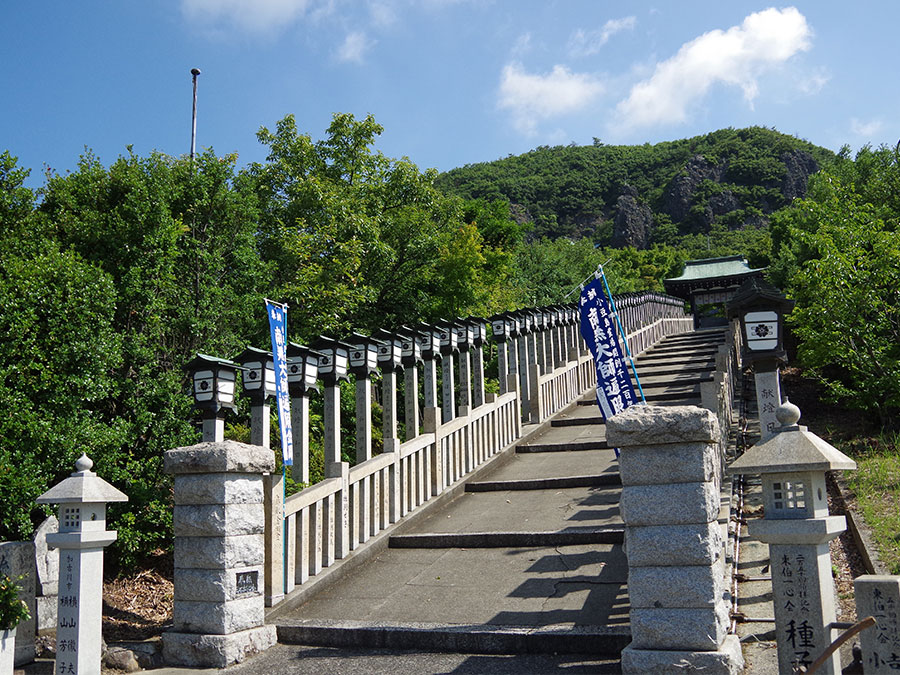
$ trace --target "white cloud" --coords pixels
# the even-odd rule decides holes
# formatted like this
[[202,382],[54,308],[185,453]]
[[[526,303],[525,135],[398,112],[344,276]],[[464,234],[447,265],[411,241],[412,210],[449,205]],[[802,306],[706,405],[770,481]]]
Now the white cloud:
[[811,49],[812,32],[803,15],[794,7],[781,10],[771,8],[747,16],[740,26],[731,27],[727,31],[713,30],[683,45],[673,57],[658,64],[652,76],[634,86],[627,98],[618,104],[617,111],[625,126],[636,127],[686,121],[690,107],[703,97],[714,84],[723,83],[740,87],[750,105],[759,93],[758,77],[764,72],[776,68],[796,54]]
[[523,56],[531,50],[531,42],[532,36],[530,32],[527,32],[520,35],[516,40],[511,50],[511,54],[514,58]]
[[181,0],[182,12],[189,21],[199,23],[201,29],[213,30],[225,27],[238,29],[253,33],[264,33],[293,22],[303,16],[311,5],[311,0]]
[[876,119],[866,122],[854,117],[850,121],[851,132],[855,135],[867,138],[872,138],[881,132],[884,127],[884,123],[882,120]]
[[830,73],[824,68],[820,67],[807,75],[804,75],[797,83],[797,88],[803,95],[813,95],[819,93],[831,79]]
[[514,125],[520,132],[530,135],[535,133],[540,120],[576,111],[586,106],[604,92],[604,85],[596,78],[587,74],[574,73],[564,66],[556,65],[550,73],[545,75],[527,73],[520,63],[513,62],[504,67],[501,78],[498,107],[512,110]]
[[362,63],[365,53],[376,44],[376,40],[369,39],[363,31],[353,31],[346,36],[343,43],[338,48],[336,52],[336,58],[342,62],[349,62]]
[[569,54],[574,57],[585,57],[597,54],[613,35],[625,30],[633,30],[637,22],[633,15],[619,19],[610,19],[599,29],[586,32],[580,29],[574,32],[569,40],[568,47]]

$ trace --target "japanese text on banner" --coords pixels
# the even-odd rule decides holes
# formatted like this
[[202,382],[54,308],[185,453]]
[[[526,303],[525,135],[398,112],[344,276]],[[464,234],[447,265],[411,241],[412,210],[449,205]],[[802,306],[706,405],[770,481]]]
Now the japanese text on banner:
[[286,306],[266,300],[266,308],[269,319],[275,375],[276,393],[276,400],[281,440],[283,464],[290,467],[293,462],[293,445],[286,349],[287,345],[286,326]]
[[579,303],[581,323],[581,332],[593,356],[597,375],[597,399],[604,418],[607,419],[629,407],[637,402],[631,379],[620,345],[615,320],[599,279],[595,279],[582,290]]

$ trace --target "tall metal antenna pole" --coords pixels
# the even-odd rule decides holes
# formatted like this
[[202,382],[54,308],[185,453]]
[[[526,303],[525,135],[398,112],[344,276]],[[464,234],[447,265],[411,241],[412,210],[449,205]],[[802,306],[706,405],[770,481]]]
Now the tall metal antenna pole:
[[192,162],[196,154],[195,153],[196,131],[197,121],[196,117],[197,113],[197,78],[201,71],[197,68],[192,68],[191,70],[193,87],[193,98],[192,121],[192,127],[190,151],[190,158]]

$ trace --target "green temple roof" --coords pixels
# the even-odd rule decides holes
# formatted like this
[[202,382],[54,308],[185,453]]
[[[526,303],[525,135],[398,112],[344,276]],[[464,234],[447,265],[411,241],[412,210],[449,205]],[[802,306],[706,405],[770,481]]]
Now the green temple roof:
[[664,280],[668,282],[684,282],[716,278],[740,276],[762,272],[766,268],[751,269],[743,255],[686,261],[684,270],[681,276]]

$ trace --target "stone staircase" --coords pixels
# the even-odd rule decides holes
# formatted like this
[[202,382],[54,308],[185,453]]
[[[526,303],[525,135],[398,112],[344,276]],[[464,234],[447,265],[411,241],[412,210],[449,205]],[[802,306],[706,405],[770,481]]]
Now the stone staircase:
[[[316,593],[298,608],[269,617],[277,626],[279,643],[362,649],[393,649],[480,654],[591,654],[615,660],[630,640],[626,560],[622,549],[623,525],[617,508],[621,486],[615,454],[605,441],[605,426],[592,394],[565,409],[509,452],[504,452],[466,482],[453,497],[389,534],[389,544],[358,569]],[[700,405],[700,383],[712,379],[716,349],[726,340],[722,330],[709,330],[669,337],[637,359],[637,370],[647,402],[656,405]]]

